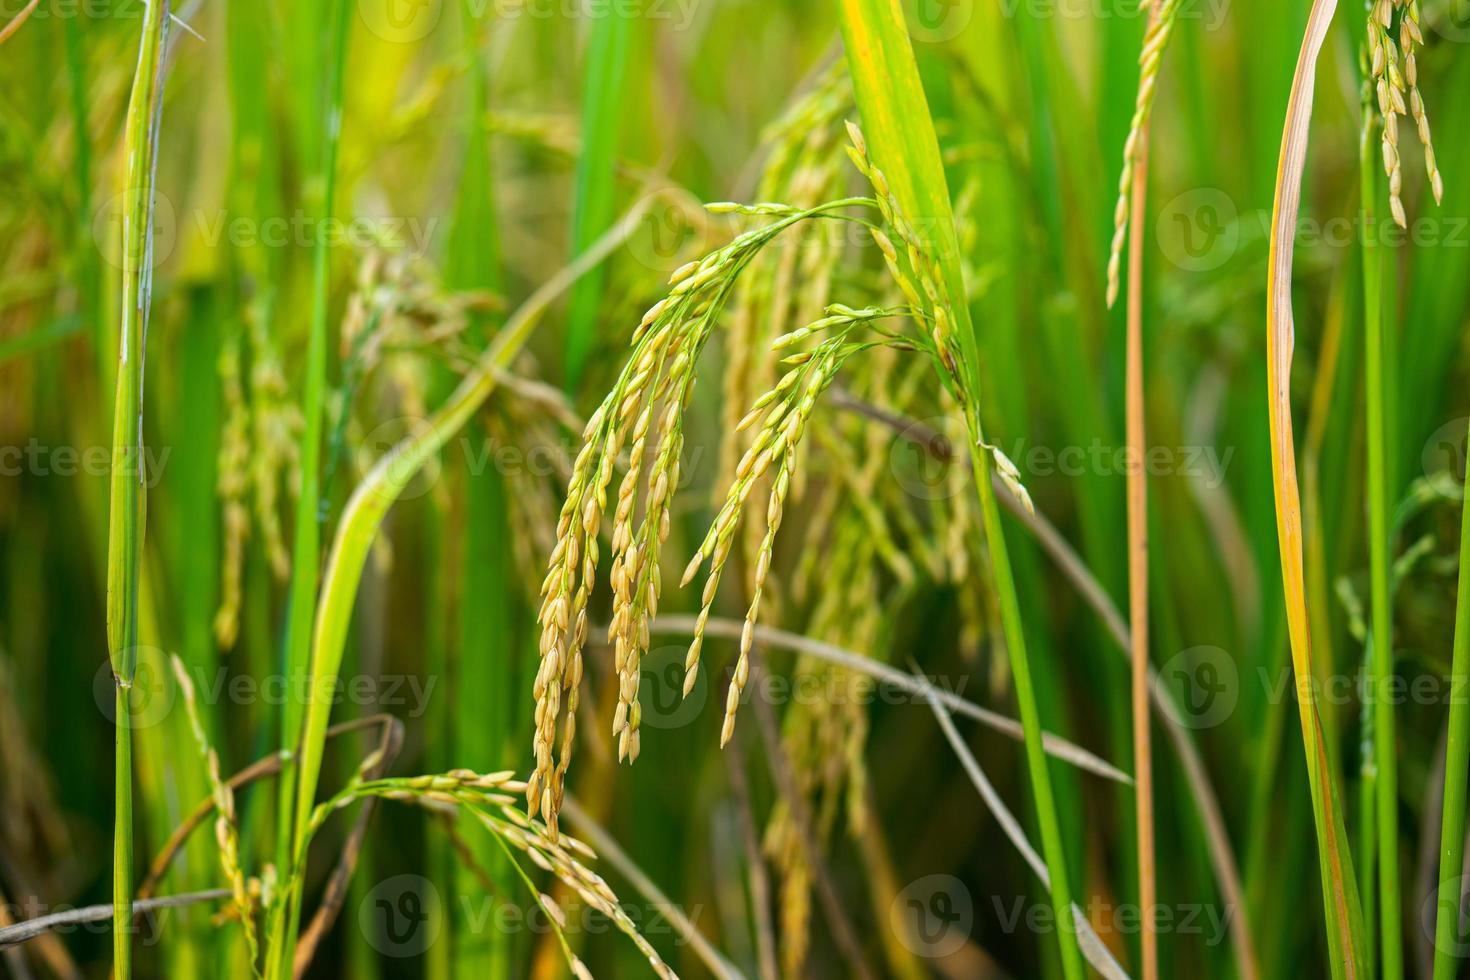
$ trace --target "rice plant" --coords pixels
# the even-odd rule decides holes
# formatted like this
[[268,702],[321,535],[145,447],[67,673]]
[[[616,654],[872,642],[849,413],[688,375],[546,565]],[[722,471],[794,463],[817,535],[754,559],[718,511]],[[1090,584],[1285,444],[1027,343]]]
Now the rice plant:
[[1301,3],[740,3],[62,2],[27,0],[1,12],[0,412],[0,976],[31,977],[982,977],[1455,978],[1466,957],[1470,494],[1466,484],[1470,133],[1450,119],[1470,80],[1459,5],[1421,0]]

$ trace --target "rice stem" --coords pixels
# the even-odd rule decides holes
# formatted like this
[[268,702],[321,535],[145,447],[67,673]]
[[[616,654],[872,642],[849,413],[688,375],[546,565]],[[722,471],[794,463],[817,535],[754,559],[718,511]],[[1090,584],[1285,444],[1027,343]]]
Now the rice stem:
[[132,693],[139,643],[139,602],[146,503],[145,468],[143,464],[143,396],[146,355],[146,336],[151,297],[154,201],[168,17],[168,0],[148,4],[143,21],[137,66],[128,106],[124,142],[126,165],[123,196],[121,321],[113,419],[113,449],[108,529],[107,618],[108,650],[115,682],[116,731],[113,868],[113,930],[114,972],[118,980],[129,980],[132,974],[132,880],[134,817],[132,794]]
[[1434,938],[1434,980],[1453,980],[1459,967],[1457,951],[1461,942],[1461,901],[1466,803],[1466,773],[1470,766],[1470,705],[1463,693],[1470,682],[1470,474],[1461,474],[1463,490],[1455,626],[1452,654],[1451,692],[1462,692],[1450,700],[1445,769],[1438,883],[1436,894],[1436,922]]
[[[282,705],[280,749],[285,754],[278,798],[276,856],[277,868],[291,868],[303,843],[293,825],[293,813],[311,809],[313,787],[306,789],[304,800],[294,796],[294,764],[300,744],[305,707],[296,693],[308,667],[319,574],[321,522],[321,450],[326,369],[331,236],[319,235],[314,243],[311,323],[307,347],[302,411],[303,421],[299,458],[300,476],[293,541],[289,607],[284,660],[289,695]],[[339,0],[331,8],[333,45],[329,52],[327,98],[323,119],[324,135],[320,173],[323,184],[322,217],[330,222],[334,211],[349,26],[348,0]],[[270,934],[270,980],[284,980],[292,969],[300,910],[300,892],[289,888],[274,913]]]
[[1390,689],[1394,673],[1392,603],[1390,581],[1390,556],[1391,536],[1387,414],[1392,411],[1385,362],[1386,337],[1382,293],[1383,259],[1373,227],[1378,189],[1376,170],[1367,154],[1361,154],[1360,175],[1364,229],[1371,229],[1363,238],[1363,280],[1366,414],[1371,608],[1370,655],[1367,660],[1367,690],[1373,716],[1374,815],[1377,834],[1378,904],[1383,978],[1397,980],[1403,975],[1398,859],[1398,794],[1395,711]]

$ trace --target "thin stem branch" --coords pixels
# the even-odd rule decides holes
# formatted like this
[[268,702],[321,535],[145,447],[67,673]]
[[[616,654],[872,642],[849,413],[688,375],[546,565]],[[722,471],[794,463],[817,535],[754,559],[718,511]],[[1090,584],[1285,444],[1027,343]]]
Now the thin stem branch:
[[770,914],[771,893],[770,878],[762,852],[752,811],[748,782],[745,771],[746,761],[741,733],[737,732],[727,745],[726,766],[730,779],[731,789],[736,799],[742,839],[749,868],[750,901],[757,963],[761,980],[778,980],[779,970],[777,965],[775,933]]
[[[53,929],[112,920],[114,906],[110,904],[98,904],[58,912],[24,921],[0,930],[0,949],[29,941]],[[160,909],[174,908],[232,898],[233,893],[228,887],[171,896],[151,898],[132,903],[133,913],[144,913]]]
[[[356,869],[365,836],[378,801],[369,797],[364,800],[344,844],[336,866],[327,884],[320,904],[308,928],[304,930],[297,945],[293,963],[293,975],[296,980],[303,978],[322,940],[331,929],[347,897],[352,876]],[[379,715],[372,718],[383,726],[377,749],[377,762],[362,773],[365,780],[377,779],[385,775],[401,750],[404,734],[404,725],[393,716]]]
[[[1146,118],[1137,131],[1131,199],[1131,224],[1134,231],[1129,241],[1126,326],[1126,431],[1128,467],[1126,478],[1129,599],[1131,631],[1131,708],[1134,757],[1138,875],[1141,916],[1140,943],[1143,979],[1154,980],[1158,977],[1157,931],[1154,916],[1157,898],[1152,747],[1148,700],[1149,678],[1149,558],[1147,476],[1143,461],[1147,446],[1145,385],[1142,330],[1142,265],[1148,168],[1150,123]],[[1158,21],[1157,5],[1150,5],[1150,22]]]
[[716,977],[722,980],[743,980],[743,974],[719,952],[684,913],[681,907],[667,896],[621,848],[613,837],[587,814],[570,796],[564,800],[562,811],[577,829],[581,838],[593,847],[598,856],[625,878],[632,887],[656,906]]
[[0,43],[3,43],[18,31],[39,5],[40,0],[30,0],[26,7],[0,30]]
[[[1173,691],[1159,681],[1156,671],[1149,666],[1149,687],[1155,711],[1161,717],[1197,806],[1218,882],[1228,905],[1236,911],[1231,923],[1231,934],[1243,980],[1257,980],[1259,972],[1242,882],[1219,800],[1210,781],[1209,773],[1191,735],[1178,720],[1184,716]],[[998,498],[1032,535],[1101,620],[1123,656],[1129,656],[1130,628],[1107,592],[1058,529],[1038,510],[1028,509],[998,477],[991,476]],[[883,409],[841,391],[844,406],[886,425],[899,435],[925,447],[938,459],[949,459],[948,441],[918,421]]]
[[[958,732],[945,706],[936,701],[931,701],[931,707],[944,735],[958,757],[985,804],[1000,825],[1004,833],[1045,887],[1050,887],[1050,873],[1045,863],[1028,840],[1022,827],[988,779],[975,757]],[[1071,907],[1072,920],[1078,931],[1080,946],[1089,963],[1103,976],[1112,980],[1127,980],[1128,975],[1117,962],[1094,930],[1082,909],[1074,902]]]
[[[215,809],[214,797],[210,795],[201,800],[190,814],[175,829],[150,866],[148,875],[138,890],[135,901],[142,901],[151,897],[189,837]],[[232,775],[224,784],[233,792],[257,781],[278,775],[282,771],[284,761],[278,753],[260,759]],[[381,714],[337,724],[328,730],[328,740],[348,733],[379,725],[393,725],[401,728],[401,723],[391,715]]]
[[[851,971],[851,976],[866,980],[873,980],[862,947],[843,907],[816,839],[806,798],[801,792],[783,747],[775,713],[765,699],[756,697],[753,706],[773,777],[781,797],[787,803],[805,862],[811,870],[813,884],[833,939]],[[758,686],[764,671],[764,659],[759,646],[753,646],[749,652],[750,679]]]
[[[1025,739],[1021,723],[896,669],[873,658],[803,635],[756,623],[752,628],[753,637],[764,644],[793,650],[864,674],[914,695],[922,701],[939,701],[952,711],[975,720],[1016,741]],[[1114,782],[1131,785],[1131,777],[1106,761],[1074,743],[1048,732],[1043,732],[1045,751],[1054,758]],[[648,625],[651,633],[694,635],[699,624],[696,616],[681,614],[668,614],[657,617]],[[703,627],[706,635],[738,640],[746,627],[744,621],[710,616]]]

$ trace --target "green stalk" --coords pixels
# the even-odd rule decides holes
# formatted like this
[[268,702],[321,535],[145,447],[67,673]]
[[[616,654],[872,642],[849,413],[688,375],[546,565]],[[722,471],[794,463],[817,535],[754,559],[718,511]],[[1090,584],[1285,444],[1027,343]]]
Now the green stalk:
[[[1462,473],[1462,519],[1455,625],[1452,650],[1450,701],[1445,767],[1434,954],[1434,980],[1453,980],[1461,963],[1460,890],[1464,853],[1463,833],[1466,819],[1466,773],[1470,766],[1470,708],[1466,693],[1470,688],[1470,475]],[[1437,248],[1416,253],[1416,270],[1422,274],[1416,284],[1416,328],[1406,340],[1407,356],[1419,352],[1421,357],[1406,356],[1411,371],[1400,375],[1415,386],[1416,398],[1403,407],[1426,415],[1445,402],[1438,387],[1420,403],[1420,379],[1440,385],[1440,372],[1428,367],[1441,363],[1459,339],[1462,316],[1445,314],[1458,301],[1455,283],[1463,282],[1464,250]],[[1437,143],[1442,168],[1466,160],[1464,127],[1451,127]],[[1445,83],[1450,87],[1463,85],[1470,67],[1458,61]],[[1432,335],[1417,336],[1421,326]],[[1424,431],[1419,425],[1410,431]]]
[[[1360,741],[1362,758],[1360,764],[1358,841],[1361,851],[1361,866],[1358,872],[1359,888],[1363,898],[1363,908],[1365,949],[1370,962],[1376,961],[1377,945],[1378,889],[1373,885],[1378,859],[1377,793],[1378,787],[1376,760],[1374,706],[1371,699],[1366,699],[1360,714],[1363,731]],[[1374,649],[1373,636],[1368,635],[1361,668],[1365,681],[1372,668]]]
[[[1065,977],[1069,980],[1081,980],[1084,976],[1081,952],[1071,914],[1072,900],[1062,837],[1049,767],[1041,740],[1042,725],[1027,657],[1017,595],[991,477],[988,453],[972,447],[972,468],[981,505],[986,539],[989,546],[1020,718],[1025,735],[1024,744],[1047,865],[1051,871],[1050,892]],[[977,412],[971,411],[970,424],[977,442],[984,439]]]
[[142,424],[147,322],[150,306],[155,185],[169,4],[164,0],[146,6],[136,71],[127,112],[124,145],[126,160],[122,238],[122,302],[113,423],[113,461],[110,484],[106,614],[109,656],[116,683],[115,824],[113,858],[113,928],[114,972],[118,980],[128,980],[132,974],[132,886],[133,834],[131,693],[137,657],[142,554],[146,508]]
[[[627,55],[633,18],[620,13],[614,4],[601,16],[592,17],[584,80],[581,128],[583,145],[577,157],[571,245],[574,256],[580,253],[608,228],[613,216],[616,159],[626,111],[625,92]],[[570,295],[566,347],[566,389],[574,391],[596,338],[596,314],[602,298],[602,271],[594,269],[574,287]]]
[[1434,955],[1434,980],[1454,980],[1459,960],[1456,951],[1461,940],[1459,928],[1461,875],[1463,866],[1463,839],[1466,811],[1466,771],[1470,764],[1470,706],[1465,695],[1470,678],[1470,472],[1463,475],[1463,504],[1455,626],[1452,657],[1452,682],[1445,768]]
[[970,316],[952,210],[938,144],[902,12],[896,0],[842,0],[841,26],[849,69],[874,160],[885,173],[900,207],[927,232],[939,262],[956,321],[954,333],[959,346],[965,376],[957,379],[965,396],[972,466],[990,552],[1004,632],[1025,739],[1025,749],[1047,865],[1051,870],[1050,891],[1064,973],[1068,980],[1082,980],[1085,971],[1076,932],[1072,925],[1068,868],[1048,764],[1043,750],[1041,723],[1025,644],[1016,589],[990,474],[990,457],[980,445],[984,440],[979,411],[979,353]]
[[[1057,118],[1073,118],[1077,110],[1074,91],[1057,76],[1055,39],[1035,12],[1023,12],[1011,25],[1022,81],[1015,86],[1016,95],[1029,106],[1032,123],[1026,127],[1035,187],[1041,189],[1038,202],[1040,227],[1051,242],[1064,243],[1074,236],[1075,224],[1064,220],[1064,201],[1077,201],[1079,187],[1070,168],[1065,173],[1061,161],[1078,159],[1081,151],[1070,127],[1057,128]],[[1060,389],[1072,393],[1058,405],[1061,438],[1069,445],[1087,445],[1097,438],[1109,446],[1118,443],[1095,368],[1102,352],[1093,350],[1094,328],[1065,296],[1072,294],[1067,272],[1074,272],[1073,282],[1094,276],[1072,265],[1077,253],[1067,246],[1041,250],[1031,271],[1047,285],[1032,315],[1038,319],[1043,350]],[[1084,556],[1111,596],[1121,594],[1118,557],[1127,545],[1118,531],[1125,526],[1119,498],[1104,476],[1090,471],[1077,478],[1074,496]],[[1044,714],[1057,726],[1065,714],[1060,683],[1056,683],[1058,655],[1034,615],[1029,648],[1040,685],[1037,698]],[[1114,752],[1123,759],[1132,751],[1125,671],[1118,671],[1110,658],[1103,660],[1098,682],[1106,693]],[[1054,785],[1056,796],[1063,802],[1064,830],[1071,836],[1081,835],[1080,787],[1071,773],[1062,773]],[[1015,557],[1013,576],[1022,590],[1041,579],[1030,573],[1024,544]],[[1136,865],[1131,826],[1119,830],[1128,840],[1119,856],[1130,868]],[[1011,425],[1025,425],[1030,416],[1012,417]],[[1081,864],[1075,859],[1069,871],[1080,872]]]
[[[328,301],[330,266],[330,236],[323,234],[314,242],[312,308],[305,372],[299,491],[295,520],[288,620],[283,672],[289,693],[283,704],[281,742],[284,763],[279,780],[276,867],[289,867],[287,860],[298,852],[300,843],[290,831],[295,803],[292,798],[294,760],[300,737],[304,707],[295,695],[308,667],[320,556],[320,458],[326,366]],[[321,214],[330,220],[334,209],[348,32],[348,0],[339,0],[333,7],[333,47],[328,59],[328,95],[323,122],[325,134],[321,172],[324,189]],[[268,976],[278,979],[290,975],[300,912],[298,893],[292,891],[274,913],[268,949],[273,952]],[[304,803],[311,806],[310,792]]]
[[1383,268],[1375,224],[1378,166],[1371,149],[1372,122],[1364,125],[1360,153],[1361,204],[1363,215],[1363,279],[1365,334],[1364,384],[1366,396],[1371,598],[1371,651],[1366,688],[1372,703],[1377,837],[1378,897],[1383,977],[1387,980],[1401,980],[1403,973],[1398,870],[1398,792],[1394,706],[1389,693],[1394,670],[1392,609],[1389,578],[1390,518],[1387,433],[1388,391],[1384,360],[1385,340],[1382,294]]
[[[437,670],[449,680],[441,730],[445,756],[443,768],[459,764],[489,772],[502,767],[510,729],[506,721],[512,690],[505,671],[514,661],[515,616],[511,615],[511,551],[502,475],[484,453],[485,469],[477,473],[465,461],[463,486],[465,497],[462,522],[457,528],[445,517],[435,530],[444,536],[442,551],[459,553],[457,633],[445,632]],[[446,283],[454,288],[499,291],[502,287],[493,191],[490,136],[481,125],[490,99],[489,78],[481,48],[483,25],[476,19],[473,0],[464,0],[461,12],[463,53],[469,63],[464,159],[446,258]],[[449,976],[487,980],[511,976],[508,958],[515,936],[501,929],[475,935],[465,902],[482,891],[473,871],[454,857],[443,834],[435,834],[429,845],[444,852],[457,901],[450,913]],[[505,873],[504,855],[478,834],[470,844],[478,863],[497,880]],[[478,317],[467,332],[470,343],[483,348],[491,324]],[[460,547],[451,550],[447,535],[459,535]],[[440,585],[447,587],[454,573],[446,569]],[[475,426],[481,437],[488,430]]]

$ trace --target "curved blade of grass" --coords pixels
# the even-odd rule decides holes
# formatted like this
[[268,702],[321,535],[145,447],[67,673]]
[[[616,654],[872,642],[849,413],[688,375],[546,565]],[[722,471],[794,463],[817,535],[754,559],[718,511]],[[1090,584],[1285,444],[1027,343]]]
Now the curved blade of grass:
[[[326,733],[354,602],[368,552],[385,515],[410,480],[474,414],[494,390],[501,372],[510,366],[553,301],[628,238],[652,201],[646,197],[590,248],[532,294],[498,332],[491,345],[445,403],[427,421],[426,430],[410,435],[387,452],[355,489],[344,510],[325,567],[312,647],[311,669],[306,688],[306,714],[296,791],[295,846],[291,868],[301,867],[321,765]],[[298,903],[302,881],[297,877],[285,884]]]
[[[1462,693],[1457,697],[1451,698],[1445,764],[1436,921],[1434,940],[1434,980],[1454,980],[1459,966],[1461,887],[1466,801],[1466,772],[1470,765],[1470,704]],[[1464,486],[1455,629],[1453,641],[1451,691],[1464,692],[1470,682],[1470,473],[1464,477]]]
[[937,139],[898,0],[843,0],[840,6],[842,33],[857,102],[875,162],[884,172],[901,209],[916,222],[938,260],[956,321],[955,330],[967,376],[964,383],[972,440],[970,453],[994,575],[1020,716],[1025,732],[1025,749],[1047,863],[1052,872],[1050,890],[1064,975],[1069,980],[1083,980],[1084,968],[1075,930],[1071,926],[1071,892],[1051,776],[1042,742],[1042,727],[1021,624],[1018,598],[990,474],[991,458],[979,445],[984,439],[979,414],[979,361],[947,185]]
[[[611,8],[603,16],[591,17],[584,79],[581,127],[582,145],[576,161],[576,179],[571,239],[573,255],[579,254],[607,228],[612,219],[619,136],[623,129],[624,99],[628,48],[633,18]],[[574,286],[569,297],[566,348],[566,389],[574,390],[596,339],[596,314],[602,298],[602,270],[594,269]]]
[[[327,348],[327,325],[331,235],[318,235],[315,242],[313,258],[312,310],[305,368],[302,412],[303,422],[299,459],[300,480],[294,526],[290,594],[283,670],[289,692],[300,691],[297,682],[307,671],[320,561],[320,537],[321,449]],[[347,0],[339,0],[332,6],[333,46],[327,60],[328,81],[320,175],[324,186],[322,216],[329,221],[334,209],[349,24]],[[280,749],[288,755],[278,797],[276,867],[291,867],[287,860],[300,846],[291,830],[293,809],[291,767],[301,736],[304,706],[294,692],[282,704]],[[289,891],[270,928],[270,968],[267,975],[275,980],[288,976],[294,957],[295,933],[300,914],[298,895]]]
[[1291,286],[1295,237],[1310,124],[1317,61],[1336,7],[1336,0],[1314,0],[1290,93],[1279,159],[1269,247],[1267,330],[1268,407],[1272,452],[1273,485],[1286,612],[1317,840],[1332,977],[1357,979],[1365,976],[1361,912],[1337,791],[1331,779],[1323,731],[1314,698],[1311,638],[1304,580],[1301,500],[1298,486],[1290,398],[1290,372],[1294,342]]
[[133,844],[131,695],[139,637],[139,603],[146,501],[142,422],[147,326],[151,296],[155,188],[169,3],[165,0],[149,4],[144,15],[136,72],[128,106],[124,141],[126,157],[122,233],[122,301],[113,422],[113,460],[109,508],[106,618],[109,656],[116,683],[115,823],[113,857],[113,970],[118,980],[128,980],[132,973],[132,883]]

